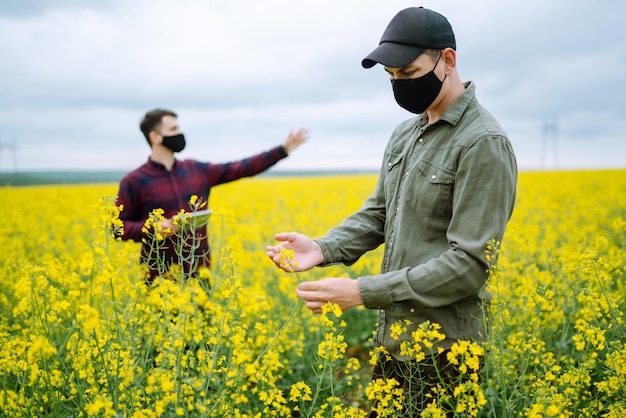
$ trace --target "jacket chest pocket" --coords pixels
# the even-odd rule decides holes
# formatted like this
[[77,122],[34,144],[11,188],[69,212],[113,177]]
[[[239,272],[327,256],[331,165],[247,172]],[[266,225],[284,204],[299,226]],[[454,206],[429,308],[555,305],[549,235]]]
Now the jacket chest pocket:
[[434,216],[439,217],[451,214],[452,198],[455,176],[455,172],[439,166],[425,160],[420,160],[416,164],[407,180],[406,189],[406,203],[410,206],[421,216]]
[[396,194],[398,189],[401,176],[401,163],[403,159],[404,155],[400,154],[390,154],[386,160],[385,185],[385,197],[388,202],[393,202],[395,198],[397,198]]

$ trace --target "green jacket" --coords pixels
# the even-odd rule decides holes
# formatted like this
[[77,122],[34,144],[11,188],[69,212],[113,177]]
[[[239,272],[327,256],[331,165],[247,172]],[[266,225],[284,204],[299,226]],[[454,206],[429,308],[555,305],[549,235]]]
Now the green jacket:
[[[505,133],[493,116],[478,103],[475,97],[475,84],[468,82],[464,93],[453,102],[438,121],[429,126],[425,114],[406,120],[395,129],[386,148],[379,178],[374,192],[365,202],[362,208],[324,236],[315,240],[321,247],[325,265],[340,263],[350,265],[366,252],[385,244],[381,274],[357,278],[365,308],[380,309],[379,324],[373,341],[378,345],[384,345],[392,356],[400,359],[399,350],[401,340],[410,340],[412,331],[422,322],[438,323],[446,339],[438,345],[448,349],[456,340],[481,340],[484,324],[481,291],[488,277],[485,251],[487,242],[494,239],[500,242],[514,207],[517,177],[517,164],[511,145]],[[398,341],[390,336],[390,325],[405,319],[412,323]]]

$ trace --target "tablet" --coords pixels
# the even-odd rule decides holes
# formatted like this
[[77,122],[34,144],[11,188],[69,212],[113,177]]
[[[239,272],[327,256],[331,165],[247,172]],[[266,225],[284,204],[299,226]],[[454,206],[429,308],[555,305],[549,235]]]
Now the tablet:
[[212,213],[212,209],[207,209],[205,210],[195,211],[191,212],[187,212],[180,215],[176,215],[174,218],[181,227],[182,229],[187,230],[194,228],[195,229],[206,226]]

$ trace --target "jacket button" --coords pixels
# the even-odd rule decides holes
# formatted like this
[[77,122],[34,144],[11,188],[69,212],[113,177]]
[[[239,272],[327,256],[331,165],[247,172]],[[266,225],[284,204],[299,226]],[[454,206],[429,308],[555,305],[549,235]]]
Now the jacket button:
[[415,312],[415,308],[410,308],[410,312],[413,313]]
[[437,176],[433,174],[431,177],[434,181],[437,177]]

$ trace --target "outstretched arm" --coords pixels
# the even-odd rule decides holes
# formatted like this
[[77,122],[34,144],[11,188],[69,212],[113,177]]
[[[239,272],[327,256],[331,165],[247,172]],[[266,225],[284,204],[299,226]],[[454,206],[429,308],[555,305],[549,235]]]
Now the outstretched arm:
[[290,151],[292,151],[308,139],[308,129],[302,128],[297,131],[290,133],[284,143],[271,149],[271,150],[237,161],[219,164],[203,163],[203,169],[206,173],[208,186],[209,187],[256,175],[268,169],[281,160],[288,156]]

